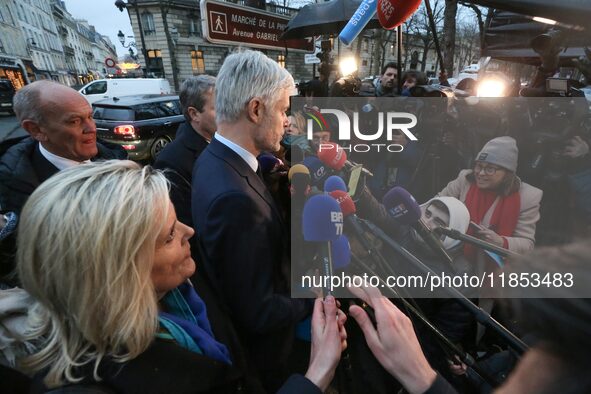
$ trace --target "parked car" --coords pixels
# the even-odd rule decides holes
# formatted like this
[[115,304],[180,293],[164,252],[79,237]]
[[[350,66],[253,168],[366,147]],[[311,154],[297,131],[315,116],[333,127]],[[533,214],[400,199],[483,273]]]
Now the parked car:
[[121,78],[119,79],[101,79],[93,81],[82,87],[79,91],[91,104],[102,99],[132,95],[160,94],[162,95],[172,93],[170,85],[166,79],[160,78]]
[[15,94],[15,90],[12,84],[9,80],[5,79],[0,79],[0,112],[5,112],[13,113],[13,98]]
[[164,147],[175,138],[178,125],[184,121],[178,96],[174,95],[135,95],[98,101],[93,104],[93,116],[96,122],[98,138],[118,144],[128,151],[131,160],[154,160]]

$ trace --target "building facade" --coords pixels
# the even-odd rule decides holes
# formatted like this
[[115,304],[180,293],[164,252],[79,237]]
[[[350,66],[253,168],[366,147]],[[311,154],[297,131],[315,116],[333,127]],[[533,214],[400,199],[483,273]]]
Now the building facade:
[[[177,92],[183,80],[192,75],[203,74],[216,75],[226,56],[235,49],[236,45],[213,44],[204,37],[202,29],[202,16],[198,0],[128,0],[120,3],[120,10],[126,9],[130,19],[138,51],[138,59],[146,77],[166,77]],[[353,56],[357,59],[359,77],[365,77],[379,74],[382,64],[398,61],[395,41],[382,30],[363,32],[349,47],[339,43],[337,39],[331,38],[332,49],[330,55],[336,67],[341,57]],[[423,56],[425,49],[420,39],[404,35],[402,56],[404,69],[414,68],[425,71],[429,76],[435,76],[438,69],[436,53],[432,48]],[[286,68],[293,76],[296,81],[306,81],[318,76],[317,66],[304,63],[305,53],[278,48],[277,50],[261,50]],[[298,10],[269,3],[256,4],[239,0],[232,3],[256,5],[278,15],[294,17]],[[336,71],[331,74],[331,80],[340,76]],[[379,45],[381,50],[376,50]]]
[[115,48],[108,38],[97,33],[94,27],[84,20],[75,20],[67,11],[63,2],[59,0],[0,0],[0,78],[10,80],[15,88],[19,89],[27,83],[40,79],[51,79],[70,86],[79,85],[94,79],[104,77],[107,73],[103,61],[108,57],[117,59]]

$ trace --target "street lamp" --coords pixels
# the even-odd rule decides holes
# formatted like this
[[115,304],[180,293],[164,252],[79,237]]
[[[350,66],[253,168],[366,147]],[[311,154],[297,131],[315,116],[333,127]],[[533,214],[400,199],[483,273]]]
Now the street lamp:
[[[144,77],[150,72],[150,68],[149,64],[143,30],[142,24],[137,3],[137,0],[130,0],[126,3],[125,1],[121,0],[116,0],[114,4],[121,12],[131,6],[135,8],[136,16],[140,35],[141,45],[141,50],[144,60],[145,67],[144,72]],[[122,36],[123,38],[122,46],[125,38],[121,31],[119,31],[118,36],[119,40],[122,41]],[[131,15],[130,17],[130,23],[131,21]]]
[[[117,35],[117,36],[121,44],[124,48],[136,47],[136,43],[133,41],[126,45],[125,42],[126,39],[124,34],[120,29]],[[131,37],[130,35],[129,37]]]

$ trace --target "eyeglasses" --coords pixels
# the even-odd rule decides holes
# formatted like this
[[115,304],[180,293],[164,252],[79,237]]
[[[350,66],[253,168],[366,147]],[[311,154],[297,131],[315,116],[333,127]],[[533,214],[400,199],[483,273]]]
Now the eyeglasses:
[[482,170],[487,175],[494,175],[500,168],[489,166],[483,166],[479,164],[476,164],[474,168],[474,170],[475,174],[479,174]]

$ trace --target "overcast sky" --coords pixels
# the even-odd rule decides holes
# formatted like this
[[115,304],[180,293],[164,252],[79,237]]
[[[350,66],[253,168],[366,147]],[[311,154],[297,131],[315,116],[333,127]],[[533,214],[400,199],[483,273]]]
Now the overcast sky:
[[[100,34],[108,36],[116,47],[118,55],[121,56],[128,54],[128,49],[123,48],[116,35],[120,29],[126,36],[133,36],[133,34],[127,10],[120,12],[118,8],[114,6],[115,0],[65,0],[66,7],[68,11],[74,18],[81,19],[86,19],[90,25],[94,25],[96,29]],[[126,38],[126,43],[133,39]]]

